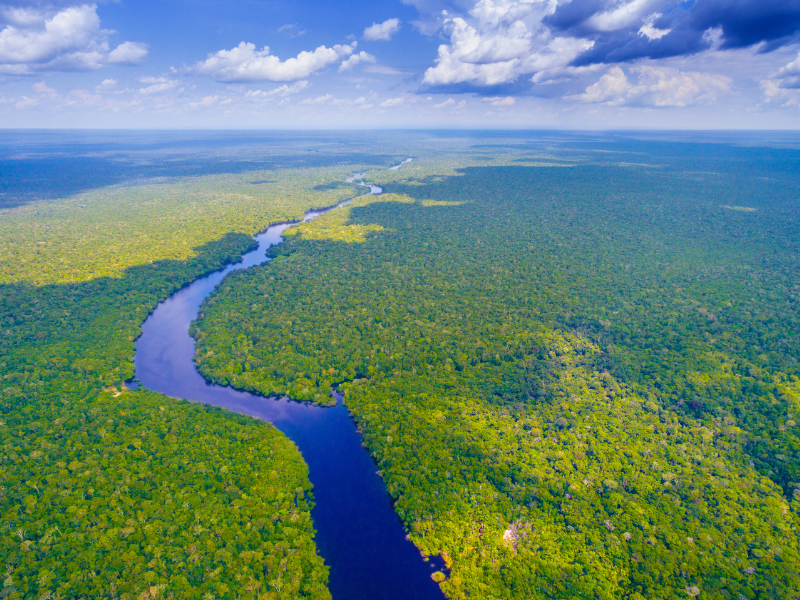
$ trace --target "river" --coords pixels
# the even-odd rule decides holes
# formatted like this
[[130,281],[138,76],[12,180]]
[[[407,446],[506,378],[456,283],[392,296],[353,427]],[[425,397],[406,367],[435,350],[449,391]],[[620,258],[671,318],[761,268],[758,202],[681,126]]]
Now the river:
[[[190,324],[197,317],[201,304],[229,272],[267,263],[266,250],[282,241],[281,233],[292,224],[278,224],[255,236],[258,248],[244,255],[240,262],[200,278],[162,302],[143,324],[141,337],[137,340],[135,358],[136,378],[145,388],[174,397],[216,406],[270,422],[295,442],[308,465],[316,503],[312,511],[318,551],[330,569],[329,588],[335,600],[443,600],[444,596],[431,576],[434,571],[444,569],[443,561],[437,557],[424,560],[415,546],[405,539],[405,531],[391,504],[391,499],[371,457],[363,445],[355,425],[340,397],[336,406],[326,408],[285,399],[268,398],[210,383],[199,374],[194,365],[194,340],[188,333]],[[308,221],[331,209],[308,211],[303,220]],[[370,193],[382,193],[382,188],[361,182],[371,188]]]

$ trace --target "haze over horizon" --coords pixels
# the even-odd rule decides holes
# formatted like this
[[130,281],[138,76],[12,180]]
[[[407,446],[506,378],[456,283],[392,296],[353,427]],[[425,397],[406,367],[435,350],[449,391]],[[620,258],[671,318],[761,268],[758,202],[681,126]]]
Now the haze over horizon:
[[800,129],[800,0],[761,2],[752,0],[416,0],[336,3],[305,0],[293,2],[189,2],[185,0],[86,3],[58,0],[50,2],[25,1],[0,3],[0,128],[373,128]]

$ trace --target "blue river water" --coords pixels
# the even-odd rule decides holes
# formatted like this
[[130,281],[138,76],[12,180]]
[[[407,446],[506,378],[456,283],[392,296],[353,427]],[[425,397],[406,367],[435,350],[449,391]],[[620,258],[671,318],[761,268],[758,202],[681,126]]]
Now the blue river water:
[[[425,561],[415,546],[405,538],[406,533],[391,504],[391,499],[371,457],[363,445],[355,425],[340,397],[337,406],[326,408],[285,399],[268,398],[210,383],[196,371],[194,339],[188,333],[191,322],[196,319],[202,302],[231,271],[249,268],[267,262],[266,250],[282,241],[281,233],[291,224],[278,224],[256,236],[258,248],[244,255],[241,261],[197,280],[160,304],[143,325],[141,337],[136,342],[136,379],[146,388],[174,397],[221,407],[270,422],[296,443],[308,465],[316,504],[312,511],[318,551],[330,568],[330,590],[335,600],[443,600],[444,596],[430,575],[437,570],[444,570],[443,561],[436,556]],[[304,221],[314,218],[327,210],[315,210],[306,214]],[[379,187],[371,186],[371,193],[382,193]]]

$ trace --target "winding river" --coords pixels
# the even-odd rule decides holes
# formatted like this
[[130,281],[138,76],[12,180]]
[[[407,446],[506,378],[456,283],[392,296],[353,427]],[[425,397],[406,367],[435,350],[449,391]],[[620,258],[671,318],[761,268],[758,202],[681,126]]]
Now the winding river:
[[[174,397],[216,406],[271,422],[296,443],[309,467],[316,505],[312,511],[318,551],[330,568],[330,590],[335,600],[443,600],[444,596],[430,575],[444,568],[443,561],[436,557],[424,560],[415,546],[405,539],[405,531],[392,507],[390,498],[345,406],[339,401],[335,407],[326,408],[284,399],[269,398],[210,383],[199,374],[194,365],[194,341],[188,332],[190,324],[197,317],[201,304],[229,272],[267,263],[266,250],[282,241],[281,233],[292,224],[278,224],[255,236],[258,248],[244,255],[241,261],[197,280],[160,304],[143,325],[141,337],[137,340],[135,357],[136,379],[146,388]],[[370,188],[370,193],[382,193],[382,188],[362,182],[365,174],[357,174],[353,179]],[[308,221],[331,209],[309,211],[302,221]]]

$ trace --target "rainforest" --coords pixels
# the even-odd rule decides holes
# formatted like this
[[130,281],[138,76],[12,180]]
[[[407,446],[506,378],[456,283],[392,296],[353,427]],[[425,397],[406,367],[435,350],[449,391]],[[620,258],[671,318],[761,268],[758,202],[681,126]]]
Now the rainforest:
[[[780,599],[800,596],[800,239],[800,139],[778,134],[478,132],[301,133],[142,133],[123,136],[5,133],[0,140],[0,444],[3,598],[355,598],[336,587],[336,564],[321,546],[313,470],[301,446],[280,424],[150,391],[136,379],[135,344],[146,318],[165,300],[203,275],[223,268],[254,248],[253,235],[276,223],[294,222],[267,252],[270,261],[228,273],[203,302],[192,325],[196,368],[206,380],[263,398],[288,398],[323,411],[337,410],[337,391],[418,560],[437,564],[429,576],[446,598]],[[298,222],[309,209],[340,206],[306,222]]]

